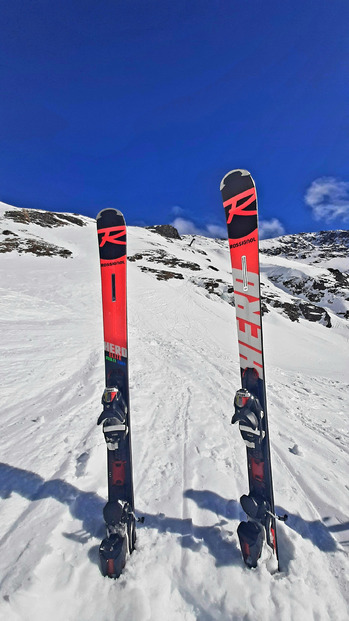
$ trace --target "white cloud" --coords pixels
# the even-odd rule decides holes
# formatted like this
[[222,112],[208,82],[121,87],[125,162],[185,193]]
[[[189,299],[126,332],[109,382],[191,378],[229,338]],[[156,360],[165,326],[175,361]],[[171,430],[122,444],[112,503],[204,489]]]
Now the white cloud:
[[[173,226],[177,229],[180,235],[200,235],[213,238],[227,238],[227,232],[226,227],[213,224],[208,224],[203,228],[199,228],[193,221],[178,216],[171,224]],[[262,239],[277,237],[284,234],[285,230],[281,222],[278,219],[274,218],[268,221],[264,220],[259,222],[259,237]]]
[[349,221],[349,182],[342,181],[332,177],[322,177],[313,181],[307,190],[305,196],[305,202],[312,209],[313,217],[317,220],[323,220],[327,222],[337,219],[344,221]]
[[173,206],[171,210],[172,212],[175,216],[179,216],[184,213],[184,209],[182,207],[178,206]]
[[180,235],[190,234],[193,235],[204,235],[204,232],[196,227],[196,225],[191,221],[190,220],[179,217],[177,217],[171,224],[177,229]]
[[277,218],[273,218],[270,220],[261,220],[259,223],[259,235],[260,239],[265,239],[277,237],[285,234],[285,229],[281,222]]
[[212,224],[208,224],[206,228],[207,228],[207,234],[209,237],[218,238],[225,238],[227,235],[227,231],[226,227],[221,226]]
[[213,224],[208,224],[203,228],[199,228],[193,221],[181,217],[177,217],[171,224],[177,229],[180,235],[186,235],[184,234],[195,235],[200,235],[208,237],[219,238],[227,236],[227,232],[225,228],[221,226]]

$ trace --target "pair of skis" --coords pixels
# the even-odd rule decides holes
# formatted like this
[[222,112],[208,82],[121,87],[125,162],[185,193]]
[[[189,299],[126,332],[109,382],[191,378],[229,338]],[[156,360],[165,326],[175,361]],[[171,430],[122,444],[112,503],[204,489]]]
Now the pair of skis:
[[[233,278],[238,335],[242,388],[237,391],[234,402],[235,410],[232,423],[238,422],[247,450],[249,494],[241,497],[240,501],[248,519],[239,524],[238,535],[244,560],[248,567],[256,567],[265,543],[278,560],[278,555],[272,482],[265,387],[260,295],[258,239],[257,201],[254,183],[248,171],[236,170],[227,174],[222,181],[221,188],[227,223]],[[97,217],[101,273],[105,352],[105,375],[106,387],[102,397],[103,410],[97,422],[102,425],[107,447],[108,471],[108,501],[103,512],[106,528],[106,536],[100,546],[100,560],[102,575],[118,578],[126,562],[127,556],[134,551],[136,534],[132,471],[131,435],[129,401],[126,284],[126,226],[122,213],[114,209],[104,209]]]

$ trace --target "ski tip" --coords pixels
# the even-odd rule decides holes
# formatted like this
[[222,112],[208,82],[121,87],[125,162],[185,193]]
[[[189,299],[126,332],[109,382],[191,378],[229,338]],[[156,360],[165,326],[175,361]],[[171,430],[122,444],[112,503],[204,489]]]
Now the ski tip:
[[232,175],[236,175],[241,177],[246,176],[251,176],[249,172],[250,171],[248,171],[244,169],[235,169],[230,171],[223,177],[223,178],[220,184],[220,190],[222,191],[224,188],[226,179]]
[[117,216],[119,216],[124,217],[122,212],[120,210],[113,208],[106,208],[102,210],[97,214],[96,219],[97,220],[101,217],[102,217],[104,213],[112,211]]

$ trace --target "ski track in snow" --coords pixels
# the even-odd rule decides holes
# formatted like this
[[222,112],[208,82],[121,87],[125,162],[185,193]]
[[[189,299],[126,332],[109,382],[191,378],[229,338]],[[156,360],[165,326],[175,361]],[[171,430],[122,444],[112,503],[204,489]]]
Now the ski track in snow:
[[[50,242],[73,250],[74,258],[22,256],[14,252],[2,256],[1,370],[3,391],[0,478],[0,585],[0,617],[9,621],[76,620],[192,621],[342,620],[348,617],[349,538],[348,463],[348,379],[344,370],[348,368],[347,340],[342,325],[337,333],[317,324],[293,323],[275,313],[266,316],[264,336],[267,361],[267,391],[276,510],[290,515],[287,523],[278,525],[281,572],[272,572],[268,560],[249,571],[242,562],[236,530],[243,513],[238,500],[247,491],[246,452],[237,428],[230,425],[233,398],[239,383],[234,309],[227,303],[191,282],[191,273],[182,268],[183,280],[158,281],[153,273],[140,271],[139,265],[158,267],[146,259],[128,264],[129,352],[133,456],[136,508],[146,521],[137,528],[137,546],[118,582],[101,577],[98,567],[98,546],[104,534],[102,511],[107,494],[105,441],[96,423],[103,387],[102,326],[96,234],[93,221],[82,228],[72,226],[46,231]],[[227,245],[200,237],[190,249],[186,240],[171,242],[147,230],[129,228],[130,253],[164,250],[180,259],[194,261],[206,269],[209,258],[219,277],[227,279],[229,260]],[[34,235],[44,234],[36,225],[27,225]],[[308,347],[319,341],[318,356]],[[7,228],[19,231],[24,226],[11,223]],[[293,357],[297,343],[300,368]],[[274,269],[283,268],[278,258]]]

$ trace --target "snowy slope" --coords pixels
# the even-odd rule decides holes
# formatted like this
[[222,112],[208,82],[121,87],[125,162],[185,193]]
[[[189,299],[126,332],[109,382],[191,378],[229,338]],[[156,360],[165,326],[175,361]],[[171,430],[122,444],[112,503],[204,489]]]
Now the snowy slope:
[[265,305],[264,324],[270,426],[276,506],[281,513],[289,512],[289,523],[279,526],[281,573],[272,575],[265,564],[250,572],[242,563],[235,529],[243,516],[238,500],[247,490],[245,449],[238,430],[230,425],[233,395],[240,384],[234,311],[227,241],[200,238],[168,239],[151,230],[129,227],[128,287],[130,383],[136,508],[146,521],[138,527],[137,549],[117,582],[102,577],[98,568],[98,545],[104,534],[102,511],[106,495],[106,450],[102,432],[96,425],[103,388],[102,323],[95,223],[87,218],[35,211],[25,212],[0,203],[1,325],[1,376],[2,380],[0,492],[0,618],[16,621],[47,620],[187,621],[295,619],[342,620],[348,617],[349,538],[348,459],[348,295],[347,278],[349,267],[347,247],[316,238],[300,240],[307,248],[291,248],[286,238],[264,242],[261,264]]

